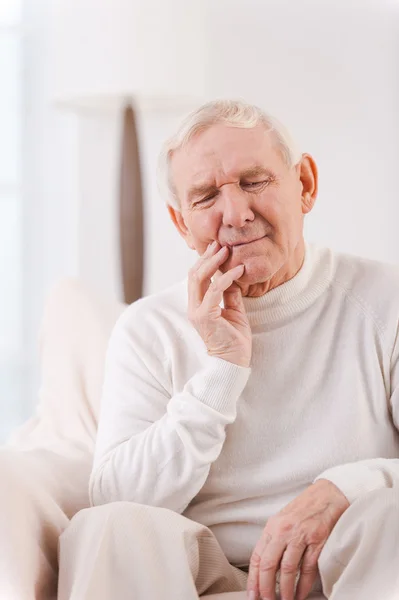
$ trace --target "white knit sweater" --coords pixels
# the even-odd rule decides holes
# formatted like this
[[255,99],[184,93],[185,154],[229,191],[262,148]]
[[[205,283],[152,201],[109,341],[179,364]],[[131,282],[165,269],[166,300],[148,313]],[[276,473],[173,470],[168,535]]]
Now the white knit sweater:
[[321,476],[334,482],[352,502],[372,489],[399,486],[399,343],[397,339],[399,316],[399,268],[307,245],[304,264],[294,278],[257,299],[244,299],[253,333],[253,352],[250,370],[207,355],[204,343],[187,319],[187,281],[132,304],[118,321],[109,344],[98,438],[90,489],[92,504],[124,500],[169,508],[211,528],[232,565],[246,566],[267,520]]

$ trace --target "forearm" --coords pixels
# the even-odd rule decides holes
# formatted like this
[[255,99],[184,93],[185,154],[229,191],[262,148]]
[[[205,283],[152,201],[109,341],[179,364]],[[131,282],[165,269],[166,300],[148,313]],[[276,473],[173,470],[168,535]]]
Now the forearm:
[[356,499],[373,490],[387,488],[399,488],[399,459],[375,458],[355,462],[337,466],[326,470],[315,479],[327,479],[336,485],[347,498],[350,503],[353,503]]
[[[247,382],[250,370],[213,358],[209,363],[212,367],[197,374],[187,383],[182,392],[172,397],[168,402],[165,414],[158,420],[126,439],[120,439],[113,445],[113,449],[105,453],[101,453],[101,431],[99,441],[100,449],[90,481],[90,494],[93,505],[122,500],[127,500],[149,505],[161,506],[181,513],[202,487],[208,475],[211,464],[217,459],[223,446],[226,426],[235,421],[238,400]],[[133,430],[137,425],[132,423]]]

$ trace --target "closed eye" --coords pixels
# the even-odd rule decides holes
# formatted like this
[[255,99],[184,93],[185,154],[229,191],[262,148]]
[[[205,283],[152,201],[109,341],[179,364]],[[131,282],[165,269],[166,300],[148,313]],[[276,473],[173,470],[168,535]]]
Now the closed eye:
[[217,193],[213,193],[200,200],[196,201],[195,204],[196,205],[204,204],[211,201],[216,197]]
[[[245,190],[250,191],[259,191],[271,183],[273,177],[268,177],[266,180],[264,179],[260,181],[240,181],[240,187]],[[194,206],[205,205],[212,202],[216,197],[219,193],[219,190],[215,190],[210,193],[202,199],[198,199],[197,201],[193,203]]]
[[259,189],[271,182],[269,181],[271,180],[261,180],[263,181],[251,182],[241,182],[240,184],[243,189],[254,190]]

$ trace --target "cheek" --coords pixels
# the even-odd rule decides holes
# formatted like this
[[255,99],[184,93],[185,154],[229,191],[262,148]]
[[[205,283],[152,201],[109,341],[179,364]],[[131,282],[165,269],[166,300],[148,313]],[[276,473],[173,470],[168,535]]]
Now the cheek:
[[282,230],[287,228],[291,229],[293,224],[300,218],[301,212],[301,206],[300,199],[297,200],[297,192],[289,189],[281,190],[269,190],[263,197],[259,198],[257,206],[257,211],[276,230]]
[[282,194],[276,190],[267,190],[267,192],[258,197],[254,208],[257,214],[259,215],[275,229],[279,229],[284,218],[286,207]]
[[201,249],[205,244],[205,248],[208,245],[209,241],[216,239],[218,231],[218,219],[216,215],[209,210],[202,210],[204,211],[199,211],[195,214],[191,214],[186,222],[187,224],[197,249]]

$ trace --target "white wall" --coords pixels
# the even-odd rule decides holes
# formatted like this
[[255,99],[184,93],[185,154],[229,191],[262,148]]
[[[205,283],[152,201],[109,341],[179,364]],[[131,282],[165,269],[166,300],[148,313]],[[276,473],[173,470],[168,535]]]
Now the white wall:
[[80,209],[80,196],[78,160],[80,150],[78,121],[75,115],[59,112],[52,103],[50,31],[51,33],[50,7],[52,0],[23,0],[24,22],[24,53],[25,75],[24,87],[25,107],[23,130],[23,284],[23,332],[27,367],[24,373],[19,373],[19,378],[26,383],[21,411],[24,418],[31,413],[32,406],[36,404],[40,382],[38,345],[39,331],[46,295],[57,279],[66,276],[75,276],[78,271],[78,217]]
[[[241,97],[259,104],[274,113],[292,129],[304,150],[313,154],[320,168],[320,191],[318,204],[307,220],[306,231],[308,239],[342,250],[396,262],[399,256],[397,225],[399,217],[396,177],[399,154],[398,106],[399,102],[398,2],[357,0],[219,0],[208,4],[208,56],[209,96]],[[55,111],[50,102],[49,62],[51,54],[49,46],[49,0],[31,0],[29,4],[33,28],[29,43],[29,91],[28,130],[30,137],[28,179],[27,257],[29,302],[28,319],[32,341],[39,321],[45,291],[56,277],[72,274],[82,275],[103,293],[119,294],[116,202],[119,147],[119,121],[110,115],[75,118]],[[146,270],[145,293],[154,292],[183,277],[195,257],[174,230],[156,187],[155,172],[157,154],[165,137],[171,133],[176,119],[159,114],[141,116],[140,131],[146,203]]]

